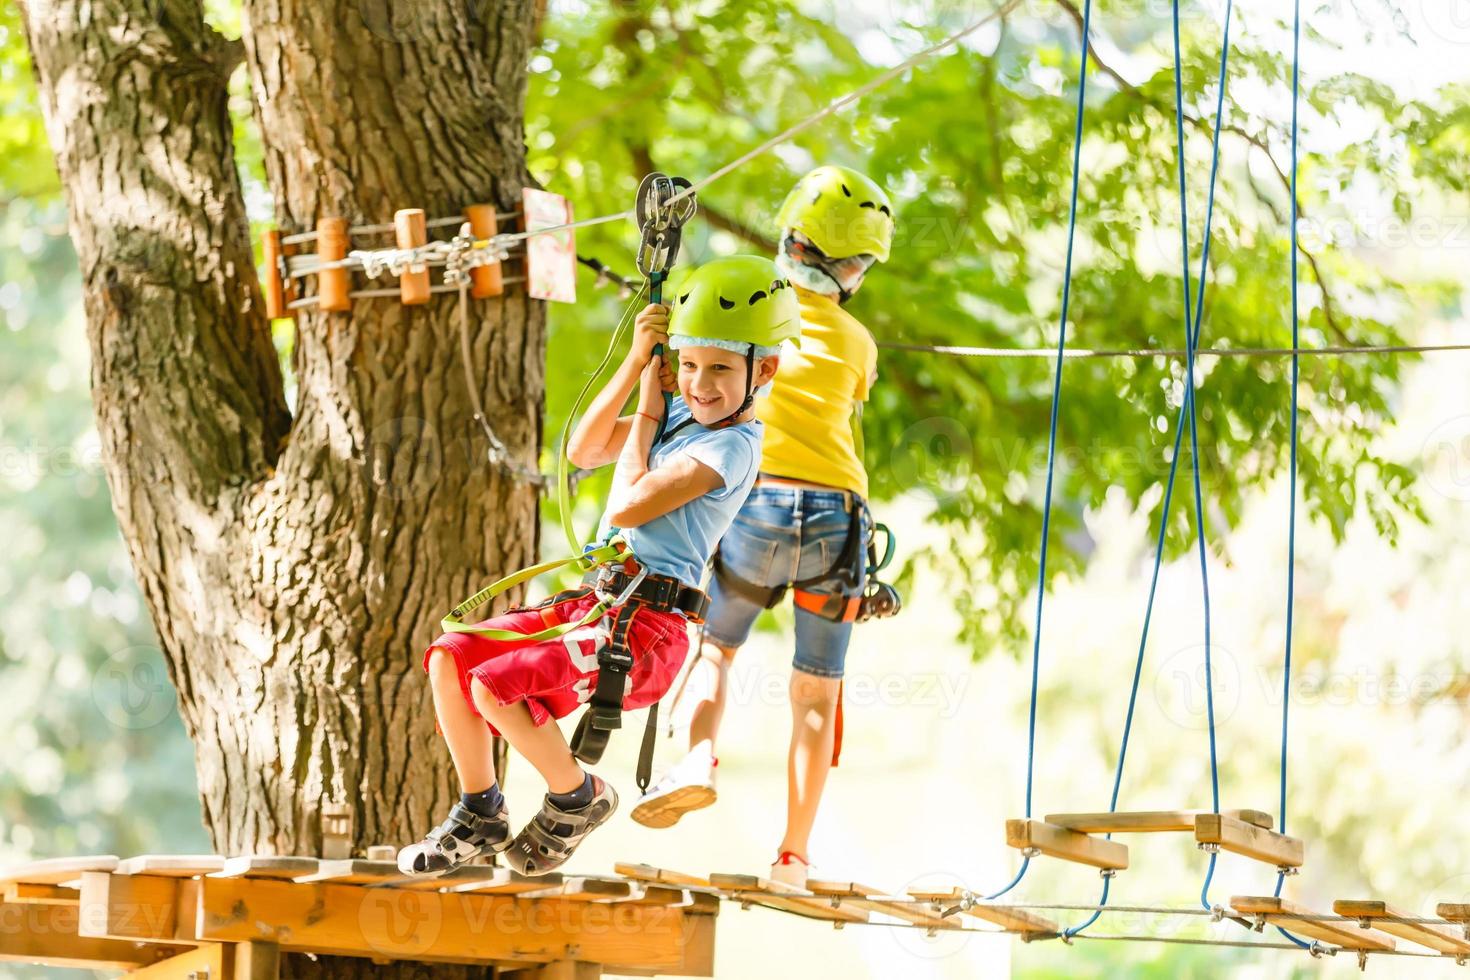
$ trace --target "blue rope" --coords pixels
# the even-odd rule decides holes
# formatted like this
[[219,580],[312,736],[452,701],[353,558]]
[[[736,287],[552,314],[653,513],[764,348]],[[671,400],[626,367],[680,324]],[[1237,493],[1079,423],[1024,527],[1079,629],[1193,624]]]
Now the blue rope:
[[[1187,399],[1191,449],[1191,457],[1198,550],[1202,580],[1205,680],[1212,791],[1212,810],[1219,812],[1218,766],[1213,697],[1211,643],[1211,610],[1208,579],[1206,533],[1203,511],[1197,425],[1196,398]],[[1191,291],[1188,251],[1187,175],[1186,170],[1180,35],[1179,30],[1179,0],[1172,0],[1176,102],[1175,113],[1180,199],[1187,389],[1194,392],[1195,335],[1190,301]],[[1215,147],[1218,152],[1218,116]],[[1223,108],[1223,86],[1219,92]],[[1222,52],[1222,72],[1225,60]]]
[[1059,324],[1058,354],[1055,368],[1048,443],[1047,468],[1038,578],[1038,590],[1034,633],[1025,816],[1029,819],[1032,814],[1034,756],[1042,617],[1045,592],[1049,530],[1052,506],[1055,465],[1055,452],[1066,340],[1066,326],[1070,303],[1070,291],[1077,213],[1080,159],[1088,62],[1086,42],[1089,35],[1091,0],[1087,0],[1084,9],[1082,65],[1080,70],[1074,143],[1073,169],[1067,245]]
[[[1282,727],[1280,758],[1279,810],[1281,834],[1287,832],[1288,739],[1294,603],[1294,584],[1299,425],[1299,362],[1298,249],[1298,209],[1297,188],[1299,164],[1298,148],[1300,71],[1300,39],[1301,27],[1300,0],[1294,0],[1294,19],[1292,82],[1291,178],[1291,253],[1292,367],[1289,522],[1288,531],[1288,561]],[[1278,926],[1277,932],[1300,947],[1308,949],[1310,945]],[[1278,873],[1275,895],[1279,897],[1287,874]]]
[[[1175,10],[1176,100],[1176,126],[1179,130],[1182,233],[1184,244],[1184,288],[1185,292],[1186,348],[1191,360],[1189,371],[1191,382],[1186,389],[1177,422],[1169,472],[1167,478],[1148,597],[1109,807],[1109,812],[1115,812],[1118,804],[1156,596],[1183,437],[1185,412],[1193,419],[1194,392],[1192,358],[1200,337],[1208,275],[1214,204],[1218,173],[1220,137],[1226,91],[1231,17],[1234,0],[1226,0],[1216,111],[1212,137],[1212,162],[1209,180],[1199,287],[1191,319],[1188,263],[1187,210],[1184,199],[1184,186],[1182,118],[1182,86],[1179,69],[1179,44],[1176,0]],[[1211,762],[1216,805],[1218,811],[1218,780],[1216,776],[1213,713],[1211,701]],[[1068,939],[1089,927],[1101,914],[1100,909],[1083,923],[1067,931]],[[1197,516],[1200,512],[1198,457],[1197,448],[1193,455]],[[1209,647],[1209,611],[1208,580],[1204,577],[1207,659]],[[1217,858],[1212,853],[1202,895],[1207,895]],[[1099,906],[1106,905],[1109,884],[1106,880]],[[1197,517],[1201,531],[1201,549],[1203,545],[1202,517]]]
[[[1028,746],[1025,800],[1025,818],[1030,819],[1033,812],[1034,764],[1042,617],[1045,592],[1049,534],[1055,470],[1055,453],[1066,339],[1066,326],[1069,307],[1080,178],[1080,159],[1084,121],[1090,27],[1091,0],[1085,0],[1084,7],[1071,188],[1067,245],[1059,324],[1058,354],[1055,367],[1048,442],[1047,469],[1039,562],[1037,600],[1034,634],[1028,736]],[[1029,857],[1016,877],[1004,890],[988,897],[999,897],[1019,883],[1029,864]]]

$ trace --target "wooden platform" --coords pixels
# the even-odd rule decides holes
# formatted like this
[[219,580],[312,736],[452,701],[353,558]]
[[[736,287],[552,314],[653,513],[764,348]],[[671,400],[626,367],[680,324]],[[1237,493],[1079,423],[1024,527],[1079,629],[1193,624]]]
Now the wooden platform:
[[1336,914],[1372,922],[1374,927],[1383,932],[1442,953],[1459,956],[1470,954],[1470,941],[1461,930],[1435,924],[1398,921],[1405,919],[1424,918],[1397,909],[1385,902],[1366,900],[1338,900],[1333,907]]
[[1045,820],[1007,820],[1007,845],[1020,849],[1034,848],[1041,854],[1095,867],[1116,870],[1127,868],[1127,847],[1117,842],[1092,836],[1096,834],[1193,832],[1196,842],[1281,867],[1300,867],[1304,862],[1304,846],[1301,841],[1272,831],[1273,817],[1261,810],[1232,810],[1221,813],[1192,810],[1130,811],[1110,813],[1065,813],[1048,815]]
[[1230,908],[1243,916],[1262,916],[1268,923],[1288,928],[1291,932],[1346,949],[1364,951],[1392,951],[1397,947],[1392,937],[1375,929],[1364,929],[1355,924],[1317,920],[1309,917],[1320,914],[1283,899],[1271,896],[1237,896],[1230,899]]
[[[963,909],[963,913],[1027,938],[1059,935],[1061,930],[1057,922],[1027,910],[1012,908],[1004,904],[972,899],[970,907]],[[962,889],[953,888],[946,890],[910,889],[909,897],[930,903],[936,912],[961,904],[964,894]]]
[[718,897],[675,885],[611,876],[525,878],[504,869],[470,866],[438,879],[405,879],[391,863],[282,856],[146,855],[122,861],[112,856],[43,860],[0,870],[6,900],[1,906],[0,959],[86,969],[148,969],[137,976],[151,980],[207,975],[212,980],[276,980],[282,953],[308,953],[523,968],[527,980],[542,976],[541,968],[576,962],[577,977],[601,975],[602,970],[643,975],[711,976]]
[[1024,850],[1033,848],[1041,854],[1107,870],[1120,870],[1128,868],[1128,849],[1125,845],[1037,820],[1014,819],[1006,821],[1006,842],[1008,846]]
[[[1188,810],[1170,810],[1166,811],[1128,811],[1108,813],[1067,813],[1046,815],[1044,823],[1087,834],[1171,832],[1195,832],[1197,818],[1212,811]],[[1224,816],[1268,830],[1272,829],[1274,822],[1271,815],[1258,810],[1226,810]]]
[[1302,841],[1223,814],[1205,813],[1197,817],[1194,829],[1196,842],[1217,845],[1222,850],[1238,854],[1279,867],[1300,867],[1304,862],[1304,845]]

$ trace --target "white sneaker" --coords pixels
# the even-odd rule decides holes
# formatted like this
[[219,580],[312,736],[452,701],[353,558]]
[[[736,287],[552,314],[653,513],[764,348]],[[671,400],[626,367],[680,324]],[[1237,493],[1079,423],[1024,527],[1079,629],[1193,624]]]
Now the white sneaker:
[[799,888],[805,889],[811,869],[808,862],[793,852],[783,851],[772,865],[768,880]]
[[715,774],[716,762],[708,752],[696,749],[670,768],[663,776],[640,800],[631,812],[632,819],[645,826],[657,829],[673,827],[685,813],[707,807],[716,802]]

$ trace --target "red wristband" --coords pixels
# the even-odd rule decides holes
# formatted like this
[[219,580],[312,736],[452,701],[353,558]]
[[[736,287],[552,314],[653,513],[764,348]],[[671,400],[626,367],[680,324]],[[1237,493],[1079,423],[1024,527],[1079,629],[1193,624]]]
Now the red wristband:
[[657,423],[661,420],[660,419],[640,410],[634,413]]

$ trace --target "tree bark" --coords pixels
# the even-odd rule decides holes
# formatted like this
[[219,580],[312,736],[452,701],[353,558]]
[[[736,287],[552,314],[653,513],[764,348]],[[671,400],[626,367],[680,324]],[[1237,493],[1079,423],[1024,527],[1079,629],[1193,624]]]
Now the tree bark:
[[[97,422],[116,513],[176,684],[185,725],[196,749],[205,824],[219,853],[319,854],[323,803],[351,806],[355,848],[417,839],[459,794],[434,719],[419,660],[444,610],[487,580],[536,556],[537,490],[488,465],[459,360],[455,297],[436,295],[427,306],[406,307],[391,299],[358,299],[350,313],[300,313],[293,361],[297,398],[291,411],[256,279],[227,103],[227,82],[243,51],[205,24],[199,0],[32,0],[24,17],[49,134],[66,193],[83,282]],[[525,69],[537,5],[531,0],[402,5],[388,1],[246,0],[244,51],[280,228],[310,230],[321,215],[378,224],[408,206],[442,217],[482,201],[508,212],[526,182],[522,138]],[[473,302],[470,328],[481,397],[502,440],[527,463],[537,458],[544,387],[544,310],[512,285],[504,298]]]

